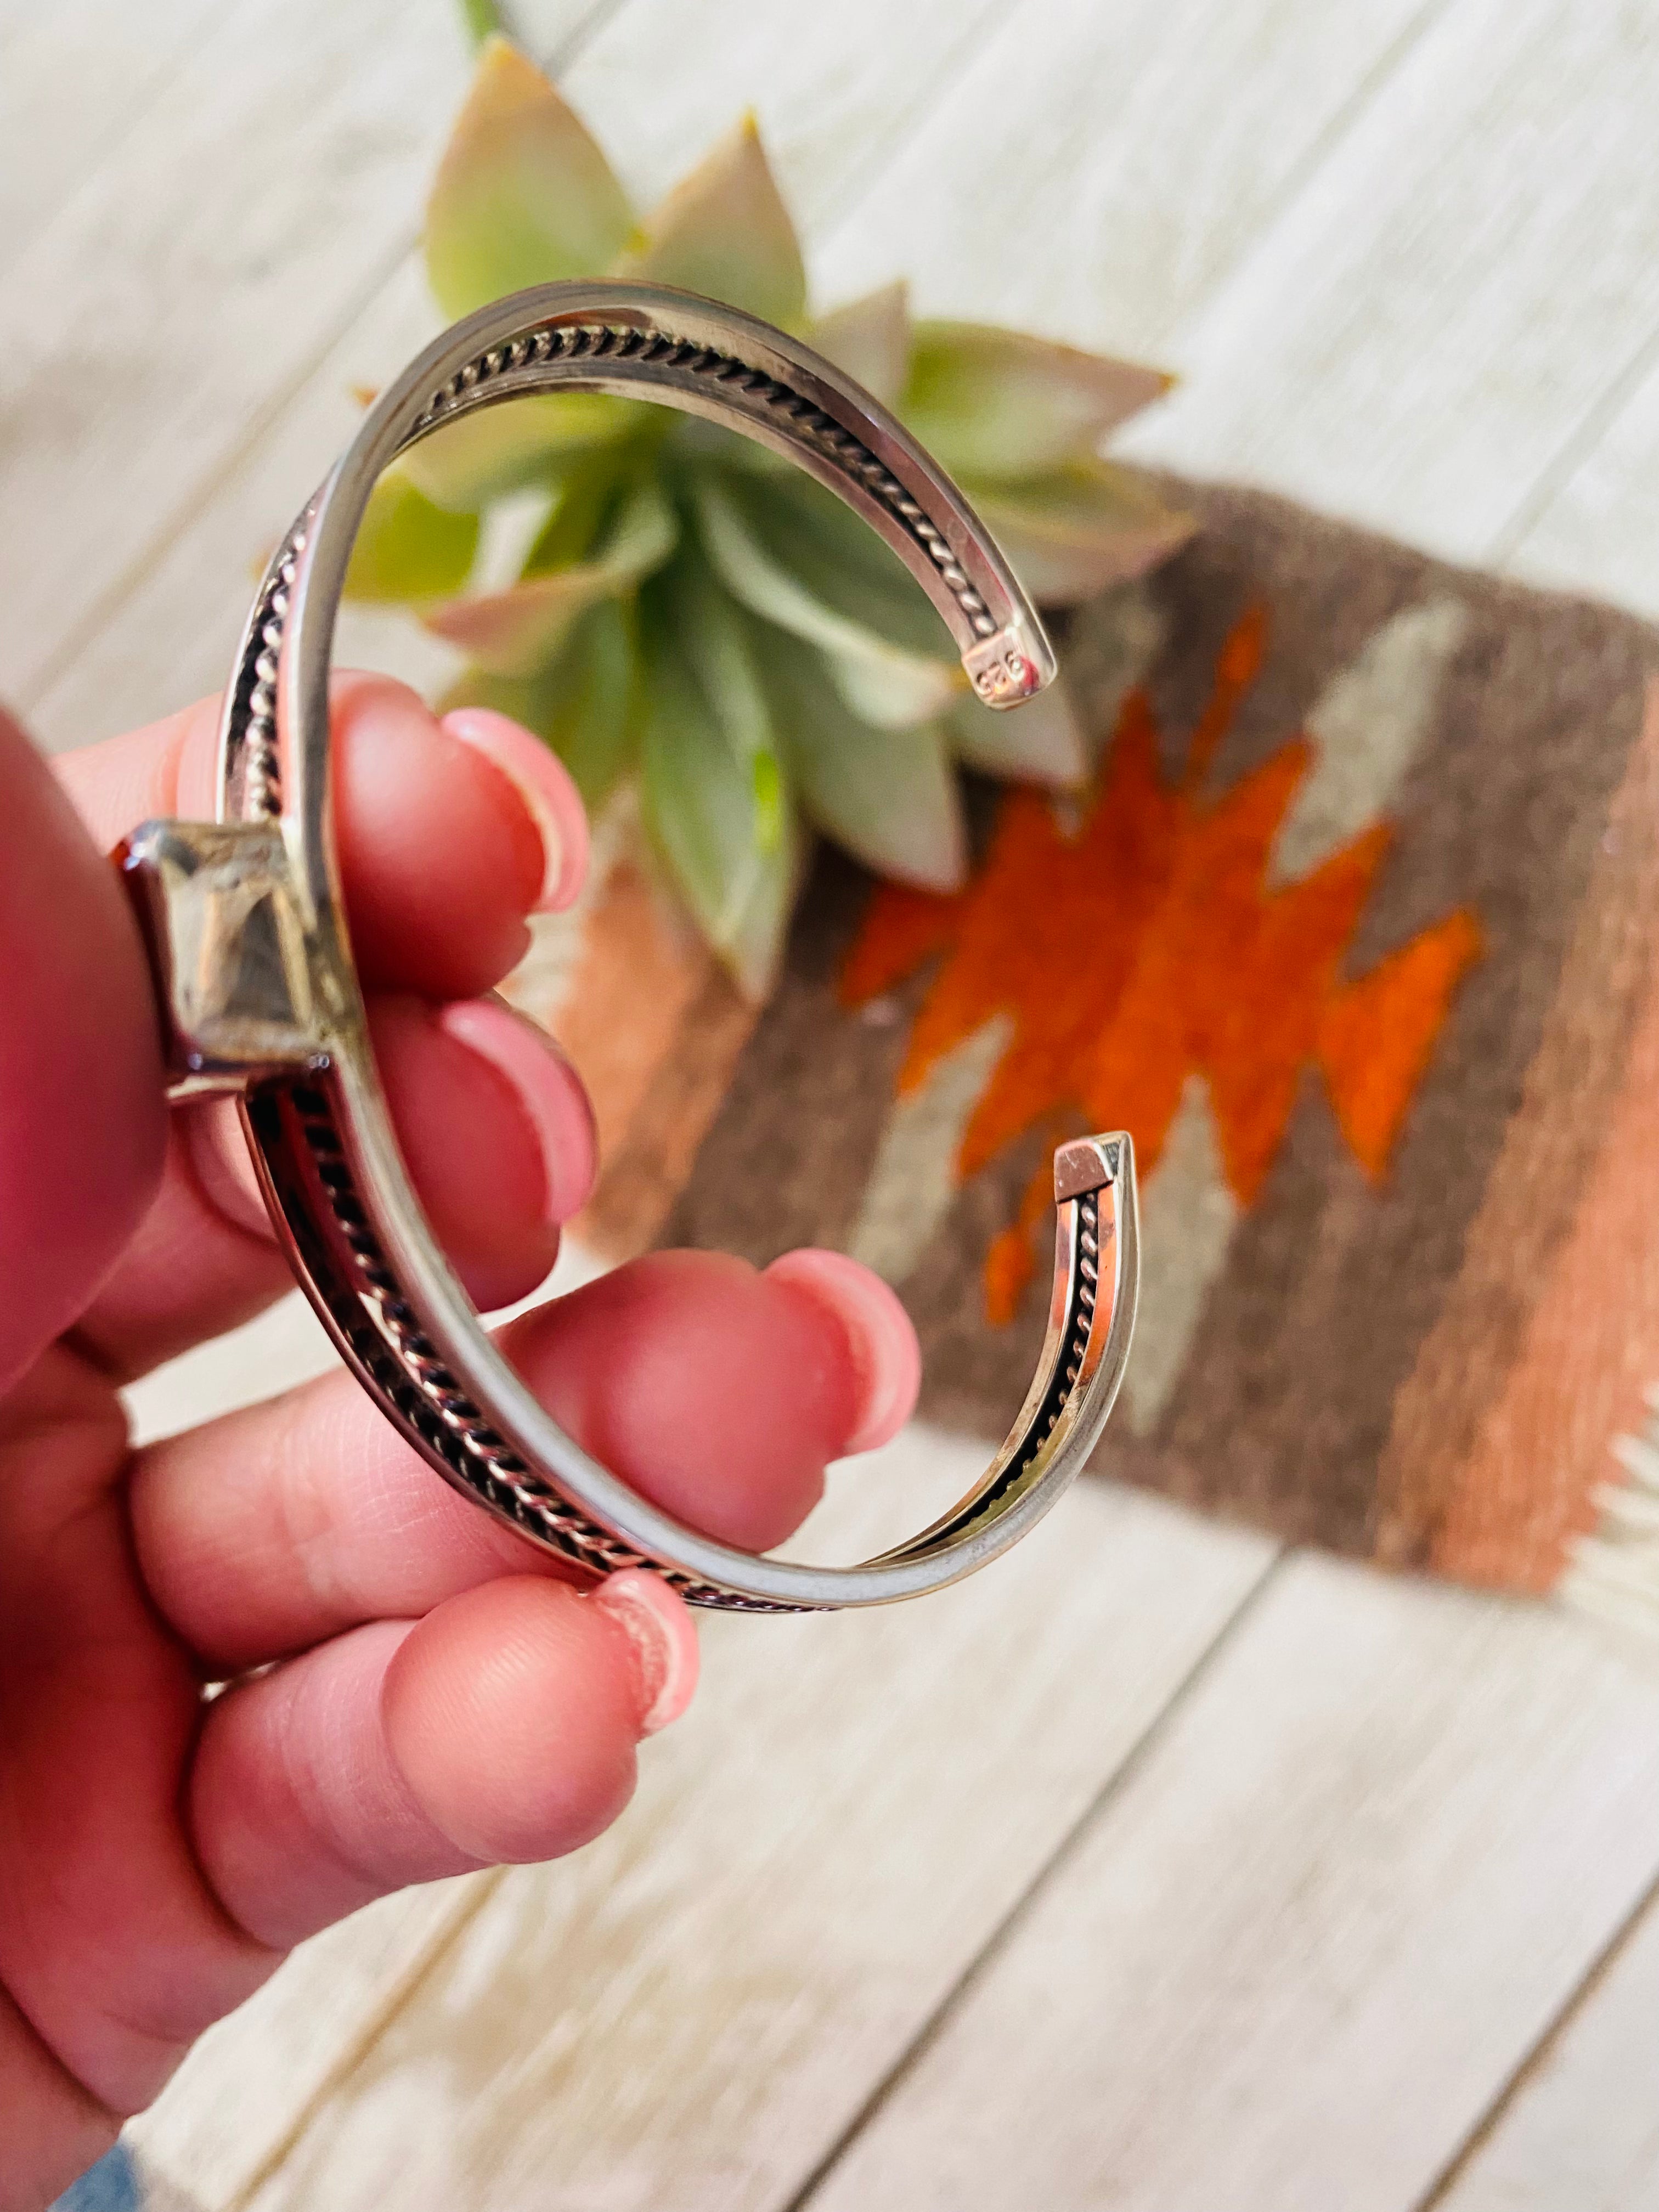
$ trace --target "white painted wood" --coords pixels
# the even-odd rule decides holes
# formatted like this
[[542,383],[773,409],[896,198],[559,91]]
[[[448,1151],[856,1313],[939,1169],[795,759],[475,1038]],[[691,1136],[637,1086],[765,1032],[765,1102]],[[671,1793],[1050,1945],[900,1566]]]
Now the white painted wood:
[[696,162],[746,108],[753,109],[792,213],[808,238],[822,236],[972,54],[1016,9],[1012,0],[842,0],[836,7],[734,6],[730,0],[632,0],[594,36],[562,80],[603,142],[641,208],[647,207]]
[[465,79],[465,49],[451,9],[388,0],[239,0],[91,178],[12,264],[0,289],[0,688],[26,697],[84,630],[87,617],[195,507],[235,451],[378,284],[416,229],[423,186]]
[[1306,1557],[1282,1569],[1226,1652],[1037,1894],[1010,1946],[991,1962],[811,2204],[815,2212],[1111,2205],[1114,2212],[1273,2212],[1336,2204],[1347,2212],[1402,2212],[1419,2201],[1650,1882],[1659,1859],[1659,1672],[1631,1665],[1592,1630],[1547,1609],[1498,1603]]
[[1570,2018],[1526,2073],[1500,2118],[1434,2205],[1434,2212],[1656,2212],[1659,2201],[1659,1911],[1650,1905]]
[[[824,2188],[814,2206],[1096,2204],[1146,2207],[1413,2204],[1481,2115],[1658,1864],[1651,1686],[1559,1621],[1452,1594],[1389,1588],[1309,1561],[1277,1589],[1181,1723]],[[1647,342],[1655,295],[1645,251],[1655,211],[1644,141],[1653,43],[1631,13],[1459,3],[1383,69],[1351,128],[1206,306],[1189,303],[1172,349],[1188,389],[1126,442],[1152,460],[1257,479],[1466,556],[1493,550]],[[992,229],[1021,286],[1021,317],[1091,341],[1148,348],[1171,325],[1171,308],[1066,282],[1087,246],[1046,272],[1012,241],[1046,239],[1086,197],[1060,161],[1038,224],[1023,203],[923,191],[969,117],[943,106],[871,196],[890,211],[894,262],[927,239],[953,238],[945,307],[974,311],[969,236]],[[1009,141],[1039,130],[1010,72]],[[1042,140],[1064,143],[1070,118],[1044,105]],[[1605,485],[1644,481],[1621,454],[1601,472]],[[1569,2094],[1540,2125],[1575,2126]],[[1248,76],[1238,105],[1267,96]],[[848,264],[877,274],[854,240]]]
[[1650,617],[1659,617],[1659,374],[1650,366],[1605,424],[1589,426],[1587,448],[1535,514],[1525,518],[1506,565],[1531,581],[1592,592]]
[[[43,689],[12,679],[36,733],[51,750],[83,743],[153,718],[222,683],[245,609],[251,573],[351,434],[360,416],[353,388],[383,384],[437,327],[416,258],[406,255],[328,353],[113,596],[113,602]],[[611,151],[643,205],[704,152],[750,99],[757,107],[782,179],[800,207],[833,207],[861,178],[928,81],[896,64],[889,0],[860,0],[850,15],[746,18],[717,0],[704,0],[694,21],[675,9],[674,39],[684,39],[696,65],[665,70],[659,61],[667,32],[659,0],[640,0],[606,20],[560,79]],[[958,9],[933,0],[914,0],[896,15],[918,48],[950,57],[1000,0]],[[342,654],[416,673],[407,631],[377,628],[356,615],[342,629]],[[424,186],[424,173],[407,179],[403,201],[380,210],[386,239],[412,235]],[[434,117],[447,120],[453,94],[435,101]],[[0,452],[0,510],[6,504],[3,453]]]
[[[644,1751],[641,1796],[614,1832],[562,1866],[511,1873],[382,2032],[330,2086],[252,2205],[330,2212],[397,2203],[409,2212],[555,2212],[557,2207],[759,2208],[787,2200],[1024,1889],[1263,1571],[1271,1550],[1261,1539],[1196,1523],[1158,1502],[1085,1485],[999,1568],[921,1605],[797,1622],[709,1621],[704,1683],[690,1717]],[[843,1477],[832,1513],[836,1551],[872,1540],[963,1486],[979,1450],[922,1432]],[[165,2132],[168,2174],[216,2211],[228,2200],[203,2187],[192,2144],[222,2081],[258,2063],[258,2040],[234,2022]]]
[[[381,384],[434,333],[438,323],[415,258],[407,257],[267,429],[256,438],[167,540],[44,694],[30,702],[30,727],[51,750],[86,744],[151,720],[224,684],[258,568],[362,419],[356,387]],[[362,629],[351,635],[342,624],[342,659],[366,658]]]
[[1651,161],[1648,119],[1659,89],[1659,45],[1645,8],[1571,6],[1567,0],[1453,0],[1417,40],[1322,165],[1170,346],[1184,387],[1123,441],[1125,452],[1200,473],[1252,480],[1459,558],[1486,558],[1583,424],[1618,386],[1659,319],[1659,167]]
[[134,1445],[141,1445],[234,1411],[258,1399],[276,1395],[333,1370],[338,1356],[303,1296],[296,1290],[256,1319],[181,1354],[123,1392]]
[[212,0],[150,0],[140,9],[118,0],[57,0],[48,8],[24,0],[0,0],[0,275],[44,220],[86,179],[112,143],[129,130],[215,15]]
[[387,1897],[298,1948],[252,2000],[201,2038],[158,2102],[126,2130],[126,2138],[149,2181],[167,2193],[178,2190],[196,2212],[235,2204],[282,2154],[296,2121],[405,2002],[434,1960],[489,1897],[498,1876],[486,1872]]
[[1009,322],[1090,346],[1162,357],[1179,323],[1234,264],[1438,0],[1364,0],[1337,9],[1297,0],[1028,0],[1007,16],[827,239],[820,261],[826,291],[842,296],[904,274],[925,312]]
[[[14,678],[38,736],[54,750],[148,720],[222,682],[244,609],[249,573],[350,434],[359,416],[352,387],[384,382],[436,327],[416,259],[407,256],[333,348],[191,513],[114,594],[115,602],[43,691]],[[561,79],[605,140],[643,203],[696,158],[730,121],[748,90],[756,96],[781,173],[805,199],[833,204],[878,154],[905,100],[918,97],[915,73],[890,73],[891,51],[872,37],[884,9],[862,0],[870,18],[860,39],[845,17],[798,19],[784,45],[768,43],[742,67],[740,24],[728,9],[705,6],[696,70],[641,76],[636,13],[649,16],[646,50],[660,50],[664,32],[655,4],[614,15]],[[974,11],[947,12],[933,3],[915,11],[916,33],[945,47],[967,36],[978,19]],[[342,641],[345,652],[409,665],[406,636],[394,644],[357,617]],[[842,103],[833,128],[824,121],[817,96],[828,61],[851,50],[864,57],[858,75],[842,64]],[[411,233],[424,179],[413,179],[394,217],[393,234]],[[880,96],[857,106],[855,85]]]

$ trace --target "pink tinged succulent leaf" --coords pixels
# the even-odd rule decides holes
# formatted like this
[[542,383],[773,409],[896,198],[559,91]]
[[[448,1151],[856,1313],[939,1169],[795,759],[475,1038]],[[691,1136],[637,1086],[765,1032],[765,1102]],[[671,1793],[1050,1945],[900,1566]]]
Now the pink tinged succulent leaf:
[[899,731],[876,729],[854,714],[825,678],[820,655],[783,631],[761,631],[757,645],[780,741],[805,813],[820,830],[873,871],[924,889],[946,893],[961,888],[967,873],[967,833],[945,726],[938,720]]
[[1093,354],[1018,331],[968,323],[922,320],[915,325],[910,376],[898,410],[921,442],[954,472],[996,478],[1014,478],[1093,456],[1109,431],[1169,390],[1172,379],[1160,371]]
[[525,286],[599,273],[623,250],[634,229],[634,214],[601,149],[546,77],[506,39],[488,39],[438,171],[428,206],[425,248],[428,279],[440,307],[453,319]]
[[640,673],[635,624],[630,607],[617,599],[602,601],[575,619],[562,647],[547,666],[529,678],[499,677],[475,665],[458,678],[441,701],[442,712],[460,705],[484,705],[514,718],[546,741],[573,775],[590,814],[593,815],[633,764],[637,751]]
[[1041,605],[1071,605],[1154,568],[1191,537],[1196,526],[1194,517],[1168,506],[1146,481],[1108,462],[1080,463],[1016,483],[963,479],[963,489],[1029,593]]
[[385,471],[374,487],[356,538],[345,582],[345,596],[361,602],[407,604],[442,599],[464,588],[476,556],[480,527],[477,514],[449,512],[427,499],[398,464]]
[[641,795],[645,823],[663,864],[697,926],[751,1000],[764,999],[776,978],[800,869],[801,842],[796,812],[749,638],[741,617],[700,561],[682,554],[667,576],[652,584],[642,607]]
[[963,765],[1001,779],[1020,781],[1053,788],[1075,788],[1085,781],[1090,767],[1088,748],[1062,677],[1012,711],[994,712],[969,691],[956,702],[948,717],[949,738],[954,755]]
[[813,323],[805,334],[809,343],[888,407],[896,408],[909,378],[913,343],[906,283],[901,279],[830,312]]
[[642,241],[621,263],[617,273],[640,280],[674,286],[722,301],[786,328],[800,325],[806,307],[805,276],[799,241],[763,150],[753,115],[749,115],[669,194],[644,224]]
[[550,393],[523,396],[454,419],[409,450],[400,464],[414,483],[435,504],[458,511],[474,511],[503,493],[551,477],[578,457],[622,447],[647,422],[653,410],[600,394]]
[[428,611],[422,618],[428,629],[471,655],[477,665],[495,676],[533,676],[562,646],[578,617],[597,604],[631,590],[666,559],[674,548],[678,529],[672,511],[656,483],[645,480],[623,499],[593,558],[522,580],[501,592],[454,599]]
[[[902,729],[931,719],[941,713],[963,686],[956,664],[900,646],[833,603],[827,592],[813,592],[777,555],[751,524],[752,501],[742,501],[736,489],[709,473],[696,476],[691,495],[701,541],[722,583],[750,612],[819,648],[829,680],[854,714],[880,729]],[[820,586],[833,580],[819,575]]]

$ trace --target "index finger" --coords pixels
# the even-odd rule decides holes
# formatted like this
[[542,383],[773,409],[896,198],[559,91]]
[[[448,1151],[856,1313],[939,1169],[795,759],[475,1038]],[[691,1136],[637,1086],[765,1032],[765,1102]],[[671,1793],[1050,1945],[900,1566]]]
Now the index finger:
[[[564,1428],[625,1480],[681,1520],[748,1550],[782,1541],[817,1503],[827,1462],[885,1441],[911,1411],[921,1366],[914,1331],[896,1295],[854,1262],[830,1253],[788,1254],[763,1274],[726,1255],[671,1251],[648,1256],[520,1317],[504,1334],[503,1348]],[[234,1670],[271,1660],[376,1618],[410,1618],[486,1579],[558,1564],[451,1490],[401,1439],[353,1379],[337,1375],[145,1449],[133,1462],[130,1512],[142,1569],[156,1607],[208,1667]]]
[[[340,867],[353,948],[362,981],[441,999],[468,999],[490,988],[518,962],[527,945],[526,915],[569,902],[586,866],[586,827],[580,799],[563,769],[546,746],[502,716],[464,708],[440,720],[412,690],[386,677],[347,672],[332,687],[334,796]],[[57,757],[54,766],[97,845],[107,850],[146,817],[213,818],[220,702],[209,698],[137,732]]]

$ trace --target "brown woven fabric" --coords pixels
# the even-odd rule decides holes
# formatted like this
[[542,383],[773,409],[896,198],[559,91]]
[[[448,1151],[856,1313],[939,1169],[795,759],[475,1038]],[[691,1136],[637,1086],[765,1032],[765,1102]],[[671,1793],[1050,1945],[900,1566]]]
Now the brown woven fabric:
[[[1047,1264],[1024,1244],[1051,1145],[1085,1127],[1129,1126],[1143,1169],[1146,1308],[1124,1404],[1097,1460],[1101,1470],[1338,1550],[1523,1588],[1547,1587],[1594,1514],[1613,1435],[1641,1424],[1641,1384],[1658,1376],[1659,1017],[1653,994],[1659,732],[1646,712],[1659,636],[1632,618],[1456,570],[1258,495],[1181,486],[1203,530],[1141,597],[1085,615],[1061,659],[1103,749],[1097,792],[1066,806],[978,789],[979,885],[950,906],[897,897],[825,853],[801,905],[784,981],[714,1097],[742,1030],[722,1006],[720,1051],[693,1053],[694,1020],[653,1085],[677,1144],[714,1115],[660,1237],[768,1257],[802,1242],[856,1249],[894,1278],[923,1340],[925,1414],[990,1437],[1020,1401],[1042,1333]],[[600,1218],[659,1217],[664,1176],[641,1159],[647,1112],[606,1179]],[[695,1060],[708,1097],[698,1106],[683,1072]],[[655,1173],[651,1207],[626,1202]]]

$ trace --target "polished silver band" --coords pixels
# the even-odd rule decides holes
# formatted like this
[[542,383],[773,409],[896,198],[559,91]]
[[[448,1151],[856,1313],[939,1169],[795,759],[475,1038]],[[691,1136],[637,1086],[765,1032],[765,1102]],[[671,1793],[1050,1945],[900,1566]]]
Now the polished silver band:
[[377,400],[349,449],[282,543],[259,586],[225,702],[217,823],[146,823],[118,855],[143,925],[170,1041],[175,1097],[234,1091],[272,1218],[296,1274],[344,1358],[409,1442],[456,1488],[592,1578],[635,1565],[656,1568],[695,1605],[786,1613],[889,1602],[956,1581],[1009,1547],[1047,1511],[1084,1463],[1109,1413],[1127,1359],[1139,1277],[1133,1148],[1122,1133],[1078,1139],[1055,1154],[1056,1257],[1049,1324],[1031,1389],[1006,1442],[967,1497],[907,1544],[855,1567],[824,1567],[741,1553],[681,1524],[641,1497],[567,1436],[495,1349],[428,1225],[392,1135],[343,921],[331,819],[328,688],[335,622],[353,544],[374,482],[401,451],[459,415],[526,393],[569,390],[649,398],[720,422],[788,456],[861,514],[918,576],[951,633],[974,687],[992,707],[1016,707],[1054,675],[1049,643],[1017,581],[957,489],[884,409],[824,360],[765,324],[692,295],[636,285],[571,283],[539,288],[496,302],[447,331]]

